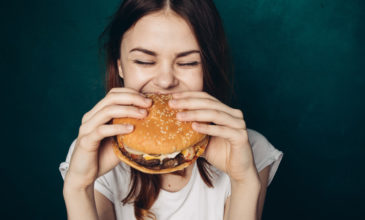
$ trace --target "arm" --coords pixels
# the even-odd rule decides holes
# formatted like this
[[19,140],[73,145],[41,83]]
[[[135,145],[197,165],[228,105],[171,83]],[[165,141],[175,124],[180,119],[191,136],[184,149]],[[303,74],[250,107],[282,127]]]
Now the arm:
[[[265,199],[267,186],[270,168],[270,166],[268,166],[261,171],[260,170],[259,176],[261,184],[259,196],[258,200],[257,213],[257,219],[260,220],[262,215]],[[226,201],[224,211],[224,220],[228,220],[230,215],[229,213],[231,204],[232,196],[229,196]],[[242,198],[238,198],[238,209],[243,209],[241,208],[246,206],[243,203]],[[248,201],[252,201],[255,199],[255,195],[251,200],[247,194],[243,196],[248,198],[244,199]],[[233,192],[233,187],[231,195],[235,195],[232,193],[236,193],[237,192]]]
[[[138,111],[151,105],[152,101],[146,98],[133,89],[117,87],[110,90],[108,94],[83,116],[77,139],[70,161],[69,169],[65,177],[63,192],[67,210],[68,219],[75,220],[98,220],[100,216],[109,216],[106,214],[106,206],[111,210],[109,205],[101,204],[100,195],[94,193],[94,183],[97,178],[105,174],[114,168],[120,161],[113,151],[113,144],[112,137],[132,132],[133,126],[118,124],[109,124],[108,122],[115,118],[125,117],[142,118],[146,117],[146,112],[142,114]],[[98,209],[100,213],[98,217]]]
[[94,190],[92,186],[85,188],[74,188],[70,187],[65,183],[63,190],[63,194],[65,201],[67,212],[68,220],[80,220],[84,219],[93,220],[98,220],[97,210],[96,209],[94,197]]
[[188,91],[190,92],[173,93],[174,102],[170,101],[169,104],[171,108],[182,109],[186,111],[176,113],[178,120],[183,121],[192,121],[192,128],[196,131],[205,134],[210,135],[210,139],[203,156],[208,162],[220,170],[224,172],[230,177],[231,187],[230,205],[227,205],[226,219],[233,219],[258,220],[258,206],[261,188],[260,178],[255,165],[251,144],[249,140],[245,121],[241,110],[231,108],[209,94],[204,92],[196,91]]
[[249,178],[247,178],[247,181],[243,183],[236,182],[231,180],[231,196],[227,198],[225,209],[224,219],[227,220],[245,219],[246,220],[256,220],[258,219],[257,215],[258,211],[258,204],[261,187],[260,180],[257,174],[253,171]]
[[95,190],[91,187],[84,189],[77,190],[66,187],[65,186],[63,192],[67,209],[68,219],[70,220],[74,219],[107,220],[115,220],[116,218],[113,205],[111,201],[110,201],[103,195],[99,192]]
[[259,174],[261,185],[261,190],[259,198],[258,211],[258,219],[261,220],[263,210],[266,194],[268,182],[268,180],[270,169],[270,165],[266,167],[261,171],[260,170]]
[[113,203],[97,190],[94,190],[95,197],[95,201],[98,215],[100,220],[115,220],[116,218],[114,207]]

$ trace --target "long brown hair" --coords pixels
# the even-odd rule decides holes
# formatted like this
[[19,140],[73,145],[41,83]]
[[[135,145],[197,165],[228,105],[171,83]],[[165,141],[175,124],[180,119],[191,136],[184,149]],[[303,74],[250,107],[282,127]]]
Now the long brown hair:
[[[198,42],[201,51],[203,72],[203,90],[227,104],[229,103],[233,91],[232,84],[232,65],[221,19],[217,10],[212,0],[125,0],[112,17],[111,21],[99,38],[106,61],[106,88],[107,92],[114,87],[123,87],[124,83],[118,72],[117,61],[120,57],[120,47],[123,36],[126,31],[136,23],[139,19],[148,14],[169,8],[186,20],[191,26]],[[161,176],[142,173],[135,169],[131,168],[131,188],[128,194],[122,201],[123,204],[130,203],[134,203],[134,207],[135,215],[138,220],[142,220],[146,217],[155,218],[154,214],[149,211],[159,194],[161,187]],[[213,187],[212,180],[212,171],[209,169],[210,165],[204,158],[198,158],[197,164],[200,175],[208,187]],[[184,172],[177,172],[176,175],[184,175]]]

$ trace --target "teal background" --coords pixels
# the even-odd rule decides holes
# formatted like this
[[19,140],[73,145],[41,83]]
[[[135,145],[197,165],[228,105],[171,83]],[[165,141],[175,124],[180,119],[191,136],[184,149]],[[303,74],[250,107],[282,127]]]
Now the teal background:
[[[365,2],[360,0],[242,0],[216,1],[223,19],[234,59],[236,76],[235,85],[237,96],[236,101],[232,106],[243,109],[248,127],[260,131],[271,143],[285,154],[276,176],[268,190],[263,219],[348,219],[365,217],[363,205],[365,196],[364,159],[365,152],[364,135],[365,53]],[[36,0],[32,1],[1,1],[1,81],[3,136],[1,163],[1,219],[66,219],[66,212],[62,195],[62,179],[58,170],[59,163],[64,160],[72,140],[76,137],[82,115],[94,106],[104,95],[102,61],[98,57],[97,38],[120,1],[91,1],[81,0],[49,1]]]

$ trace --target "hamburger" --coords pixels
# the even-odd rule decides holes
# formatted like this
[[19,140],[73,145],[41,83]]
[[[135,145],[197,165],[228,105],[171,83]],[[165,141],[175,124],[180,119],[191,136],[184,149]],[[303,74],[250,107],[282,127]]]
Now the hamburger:
[[115,154],[124,162],[134,168],[144,173],[157,174],[168,173],[184,169],[195,161],[204,151],[208,143],[208,136],[194,131],[191,126],[192,122],[178,121],[176,118],[176,113],[183,110],[172,109],[168,105],[168,101],[173,97],[169,94],[147,94],[146,96],[152,99],[152,105],[146,109],[148,113],[146,117],[142,119],[130,118],[116,118],[112,120],[112,124],[130,124],[134,125],[134,132],[127,134],[115,136],[113,147]]

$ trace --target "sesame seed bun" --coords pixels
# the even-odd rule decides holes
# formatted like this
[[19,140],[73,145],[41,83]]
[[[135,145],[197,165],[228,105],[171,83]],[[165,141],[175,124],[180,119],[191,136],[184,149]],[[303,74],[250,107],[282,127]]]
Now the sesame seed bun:
[[132,167],[144,173],[155,174],[162,174],[169,173],[184,169],[185,168],[192,164],[197,158],[203,154],[207,145],[209,140],[207,135],[206,139],[205,137],[201,142],[201,145],[196,147],[199,149],[198,151],[192,160],[183,163],[177,166],[169,168],[155,169],[151,169],[147,167],[141,165],[132,160],[124,155],[120,150],[121,146],[116,142],[113,143],[113,148],[114,152],[120,160]]
[[[148,112],[148,116],[142,119],[130,118],[116,118],[111,122],[114,124],[134,124],[134,132],[124,135],[117,135],[114,146],[114,151],[118,157],[129,165],[143,172],[150,173],[167,173],[182,169],[188,166],[202,154],[208,142],[208,136],[194,131],[191,126],[192,122],[177,121],[176,117],[176,113],[183,110],[170,109],[168,102],[172,97],[171,95],[155,94],[147,94],[146,96],[152,99],[153,103],[147,110]],[[186,149],[193,147],[195,154],[193,158],[185,161],[181,164],[174,167],[170,167],[166,169],[156,168],[151,169],[133,161],[132,157],[123,154],[121,150],[126,147],[130,150],[150,155],[166,155],[181,152]]]
[[134,130],[131,134],[117,136],[118,142],[122,143],[135,150],[149,154],[168,154],[185,149],[204,139],[206,135],[194,131],[191,127],[192,122],[178,121],[176,118],[176,114],[179,110],[172,109],[168,106],[168,102],[172,97],[171,95],[151,94],[146,95],[154,101],[151,107],[147,109],[148,113],[147,117],[143,119],[129,118],[118,118],[113,120],[114,124],[134,124]]

